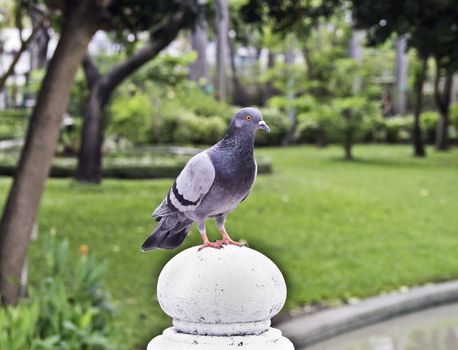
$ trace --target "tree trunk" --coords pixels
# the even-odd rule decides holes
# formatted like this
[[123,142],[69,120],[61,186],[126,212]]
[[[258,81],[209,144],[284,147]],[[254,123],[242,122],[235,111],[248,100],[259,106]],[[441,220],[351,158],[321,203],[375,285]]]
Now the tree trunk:
[[343,131],[343,146],[345,154],[345,159],[348,160],[353,160],[352,147],[353,149],[354,139],[354,130],[352,126],[350,125],[351,121],[352,114],[351,110],[344,110],[342,113],[342,118],[344,119],[345,123],[345,128]]
[[[288,118],[291,124],[287,134],[283,142],[284,145],[293,144],[296,142],[297,112],[295,107],[291,106],[288,111]],[[290,65],[294,64],[295,60],[295,56],[294,52],[295,46],[296,41],[294,37],[291,37],[288,43],[287,51],[285,54],[285,64]],[[294,90],[294,85],[295,83],[293,74],[288,74],[287,83],[287,95],[290,102],[294,101],[296,94]]]
[[[264,86],[263,103],[266,104],[268,99],[273,96],[274,92],[272,81],[269,80],[265,82]],[[272,69],[275,65],[276,61],[276,56],[274,52],[270,49],[269,48],[267,63],[267,68],[268,70]]]
[[398,40],[396,44],[396,89],[397,87],[396,96],[396,101],[395,110],[396,114],[403,115],[406,113],[406,92],[407,88],[408,68],[407,43],[407,39],[406,35],[402,35]]
[[81,143],[76,174],[75,178],[80,182],[93,183],[100,183],[102,172],[102,150],[104,138],[105,124],[105,107],[112,95],[114,91],[126,78],[159,54],[176,37],[184,22],[184,16],[177,16],[175,20],[170,22],[167,29],[162,32],[156,39],[148,43],[133,55],[120,63],[105,75],[100,75],[94,63],[88,57],[84,61],[83,67],[90,90],[90,93],[84,109],[83,127],[81,138]]
[[434,88],[434,93],[437,106],[440,113],[440,118],[438,122],[436,136],[436,149],[440,151],[448,150],[449,146],[448,132],[449,124],[449,116],[451,96],[453,79],[453,69],[447,69],[445,75],[444,81],[444,85],[441,92],[440,86],[441,70],[439,64],[436,59],[436,74]]
[[92,183],[99,183],[101,179],[102,159],[102,152],[104,137],[105,118],[104,109],[107,101],[113,90],[108,91],[101,82],[102,79],[98,79],[91,88],[89,97],[87,99],[83,113],[84,117],[82,132],[81,145],[78,157],[78,163],[76,175],[76,179],[81,182]]
[[233,103],[237,105],[246,105],[248,101],[249,97],[246,92],[239,79],[237,69],[235,62],[236,49],[234,44],[234,40],[230,39],[229,38],[230,59],[230,63],[232,74],[232,87]]
[[327,141],[327,137],[325,129],[323,125],[318,125],[317,132],[317,136],[316,145],[318,148],[322,148],[326,147],[328,143]]
[[[349,55],[356,63],[360,65],[362,61],[363,57],[363,52],[362,43],[364,35],[363,31],[352,28],[352,34],[349,45]],[[356,94],[360,93],[362,88],[362,76],[355,76],[353,83],[353,93]]]
[[305,45],[302,51],[303,53],[304,60],[306,67],[306,71],[307,79],[309,80],[313,80],[314,78],[314,73],[312,60],[310,54],[310,50],[307,46],[307,43],[303,44]]
[[199,85],[208,86],[209,82],[209,76],[207,59],[208,31],[207,24],[205,20],[202,15],[202,18],[199,18],[191,32],[191,45],[193,50],[197,52],[197,58],[195,62],[190,66],[190,79],[198,83]]
[[67,107],[71,89],[77,69],[83,58],[90,40],[97,28],[93,12],[89,12],[88,6],[94,12],[92,2],[80,1],[69,7],[65,13],[63,27],[60,39],[42,84],[30,122],[24,147],[22,151],[16,175],[5,206],[0,224],[0,291],[3,304],[15,304],[18,300],[20,287],[19,283],[22,269],[27,253],[29,241],[44,186],[56,147],[62,117]]
[[44,27],[39,30],[35,39],[32,43],[31,48],[31,69],[44,69],[46,65],[47,61],[47,57],[48,47],[50,39],[50,36],[47,28]]
[[348,160],[353,160],[352,150],[352,146],[351,142],[346,142],[344,143],[345,159]]
[[412,140],[414,148],[414,156],[419,157],[425,157],[426,155],[425,148],[423,142],[422,132],[420,124],[420,119],[422,111],[423,103],[423,87],[426,76],[427,70],[427,63],[428,59],[424,58],[422,61],[421,68],[416,72],[415,81],[415,85],[416,101],[414,113],[414,123],[412,133]]
[[216,82],[215,86],[218,100],[227,100],[227,60],[229,52],[228,43],[229,19],[229,7],[228,0],[215,0],[216,20],[217,43],[216,64]]

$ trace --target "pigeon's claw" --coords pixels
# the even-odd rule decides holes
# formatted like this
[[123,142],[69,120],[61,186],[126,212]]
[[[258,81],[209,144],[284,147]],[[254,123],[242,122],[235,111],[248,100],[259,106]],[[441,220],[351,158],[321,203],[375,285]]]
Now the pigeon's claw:
[[223,238],[223,239],[216,242],[222,245],[234,245],[240,247],[246,247],[247,245],[243,243],[238,242],[231,239],[229,235],[226,231],[223,225],[222,227],[218,227],[218,229],[220,232]]
[[201,250],[208,247],[217,249],[221,249],[222,247],[222,245],[217,242],[214,242],[206,241],[199,247],[198,251],[202,251]]
[[216,243],[217,243],[223,246],[226,245],[234,245],[240,247],[244,247],[248,246],[246,244],[235,241],[229,238],[227,239],[225,239],[216,241]]

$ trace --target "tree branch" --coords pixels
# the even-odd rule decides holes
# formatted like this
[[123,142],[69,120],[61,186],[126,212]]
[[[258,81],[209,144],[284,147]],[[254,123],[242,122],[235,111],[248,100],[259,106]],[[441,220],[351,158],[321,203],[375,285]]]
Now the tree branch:
[[183,14],[179,14],[162,30],[143,47],[133,55],[116,66],[102,78],[103,82],[104,88],[111,91],[123,81],[127,77],[158,54],[175,39],[178,33],[183,26],[185,18]]
[[82,63],[83,70],[86,78],[87,84],[90,90],[92,88],[96,81],[100,79],[102,75],[100,73],[96,65],[89,55],[86,55]]
[[19,60],[21,56],[28,47],[38,32],[42,27],[48,26],[47,19],[43,18],[32,30],[32,32],[28,38],[24,42],[21,38],[21,45],[19,50],[15,54],[11,63],[8,68],[5,72],[0,78],[0,90],[3,89],[7,79],[14,71],[14,69]]
[[434,94],[436,102],[442,114],[446,113],[449,107],[451,99],[451,94],[453,78],[453,70],[449,69],[450,68],[446,69],[445,79],[443,88],[442,92],[439,85],[441,77],[441,68],[437,59],[436,60],[436,73],[434,83]]

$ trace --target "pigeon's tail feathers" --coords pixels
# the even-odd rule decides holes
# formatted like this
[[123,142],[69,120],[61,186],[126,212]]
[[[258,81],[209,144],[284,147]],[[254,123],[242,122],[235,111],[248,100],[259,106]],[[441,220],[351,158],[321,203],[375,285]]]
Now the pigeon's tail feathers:
[[192,221],[179,213],[174,213],[167,216],[161,217],[159,223],[141,247],[142,251],[148,251],[156,248],[169,249],[173,249],[181,245],[192,225]]

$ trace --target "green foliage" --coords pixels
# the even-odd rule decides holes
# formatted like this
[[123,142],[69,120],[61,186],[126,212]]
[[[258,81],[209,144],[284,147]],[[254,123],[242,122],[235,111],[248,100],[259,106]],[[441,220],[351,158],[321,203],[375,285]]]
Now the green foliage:
[[229,121],[235,111],[234,107],[216,100],[213,96],[201,90],[199,86],[193,82],[188,80],[188,66],[196,56],[192,54],[178,57],[167,55],[160,56],[147,65],[131,78],[128,83],[121,86],[111,105],[111,118],[107,132],[116,139],[123,138],[137,144],[171,143],[184,144],[188,143],[203,144],[211,144],[216,142],[223,136]]
[[0,309],[0,348],[5,349],[18,350],[29,349],[34,350],[39,349],[39,344],[42,340],[37,339],[37,326],[40,315],[40,304],[36,299],[35,301],[23,302],[16,307],[9,306],[3,309]]
[[286,34],[294,31],[302,35],[308,34],[311,29],[318,24],[319,20],[325,17],[329,17],[338,7],[340,0],[307,1],[287,0],[280,3],[276,0],[250,0],[240,7],[240,14],[245,23],[251,23],[261,27],[267,23],[273,26],[274,30]]
[[413,117],[411,116],[406,117],[398,116],[385,119],[386,141],[389,143],[407,142],[409,141],[413,125]]
[[86,250],[81,250],[82,255],[76,263],[69,263],[68,241],[58,244],[56,238],[52,236],[47,238],[43,243],[44,263],[45,267],[42,273],[42,279],[37,288],[31,288],[29,298],[23,301],[16,307],[10,307],[0,310],[0,345],[1,349],[18,350],[28,349],[37,350],[56,350],[60,349],[75,350],[83,349],[90,350],[98,350],[119,349],[114,343],[114,334],[112,329],[113,309],[109,303],[107,294],[102,291],[101,279],[105,269],[103,265],[98,265],[92,256],[87,256]]
[[88,94],[88,90],[86,80],[82,68],[80,68],[77,72],[72,88],[69,103],[68,109],[68,113],[73,117],[78,116],[83,116],[84,105],[86,101],[86,98]]
[[[304,112],[298,115],[298,125],[296,133],[297,139],[300,142],[318,142],[318,136],[320,132],[324,134],[328,130],[329,130],[332,124],[335,119],[335,112],[331,105],[325,104],[317,104],[314,108],[306,112]],[[335,140],[329,139],[329,135],[326,135],[326,142],[335,142]]]
[[169,87],[174,87],[189,80],[189,66],[197,59],[197,54],[193,51],[191,52],[182,54],[178,56],[175,56],[167,54],[160,55],[146,65],[138,72],[133,75],[130,79],[131,82],[138,86],[144,86],[145,82],[153,81],[154,83]]
[[399,6],[399,2],[395,0],[386,0],[382,2],[375,2],[359,0],[353,0],[353,17],[358,27],[368,29],[367,33],[369,43],[375,45],[385,42],[395,34],[399,35],[408,34],[409,46],[415,48],[422,58],[434,56],[439,65],[454,70],[458,69],[458,38],[454,24],[458,22],[458,11],[454,0],[437,1],[433,0],[408,0],[403,2],[403,6]]
[[202,91],[194,82],[188,81],[176,88],[175,95],[169,95],[171,100],[175,100],[182,108],[197,115],[206,117],[215,116],[219,117],[226,121],[230,121],[237,108],[226,103],[217,100],[210,94]]
[[458,102],[455,102],[450,108],[450,114],[451,124],[456,130],[454,131],[458,132]]
[[141,92],[139,92],[125,98],[121,97],[114,100],[110,107],[111,118],[108,129],[108,133],[131,140],[137,143],[145,143],[148,139],[148,130],[151,123],[151,113],[153,109],[151,99]]
[[[285,113],[281,109],[273,108],[263,108],[262,111],[264,120],[266,120],[270,128],[270,133],[258,132],[256,135],[256,145],[281,145],[287,134],[290,127],[290,122]],[[259,163],[258,165],[258,171],[259,169]]]
[[421,129],[423,133],[424,138],[426,142],[431,144],[435,143],[437,124],[440,118],[439,113],[434,111],[427,111],[429,112],[424,112],[421,114],[420,121]]
[[364,133],[368,129],[370,117],[372,116],[377,109],[377,107],[372,103],[363,97],[355,96],[356,97],[340,98],[334,99],[331,106],[335,118],[332,122],[327,124],[328,126],[327,133],[333,138],[342,144],[346,152],[346,157],[351,159],[351,149],[356,142],[360,141]]
[[14,139],[21,138],[25,133],[27,125],[27,119],[29,115],[30,111],[28,110],[15,110],[10,109],[6,110],[0,110],[0,140],[9,139]]
[[373,117],[377,112],[377,104],[363,97],[355,96],[356,97],[338,98],[332,99],[329,104],[321,104],[306,112],[299,114],[298,119],[297,137],[300,142],[317,142],[317,136],[320,132],[325,134],[326,142],[334,142],[341,143],[346,149],[350,149],[355,143],[363,140],[363,136],[369,132],[372,126],[371,122]]

